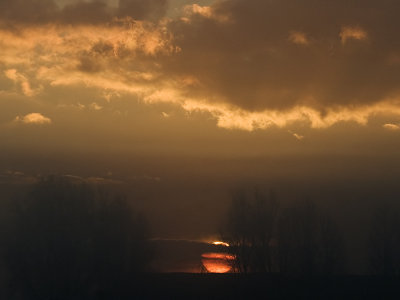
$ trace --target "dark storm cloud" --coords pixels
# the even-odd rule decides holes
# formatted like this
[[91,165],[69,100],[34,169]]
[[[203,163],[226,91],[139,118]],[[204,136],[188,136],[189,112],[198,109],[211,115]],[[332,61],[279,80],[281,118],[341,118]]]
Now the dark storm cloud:
[[187,93],[208,98],[217,96],[225,101],[249,110],[276,109],[284,109],[299,105],[311,106],[322,111],[328,106],[340,105],[347,106],[375,103],[387,97],[398,97],[399,93],[398,85],[400,76],[400,44],[397,32],[400,25],[400,20],[397,16],[400,6],[398,1],[321,1],[309,0],[301,1],[287,0],[255,1],[229,0],[218,2],[207,10],[194,7],[190,19],[179,20],[172,25],[177,45],[183,49],[177,57],[166,65],[168,72],[196,76],[200,83],[197,89],[192,87]]
[[71,24],[78,23],[92,23],[90,24],[103,23],[109,21],[113,15],[112,11],[105,2],[101,1],[95,1],[87,2],[79,1],[79,2],[71,4],[66,5],[63,9],[59,11],[59,16],[57,21],[63,22]]
[[160,18],[165,14],[167,7],[167,0],[120,0],[118,7],[114,7],[106,1],[99,0],[85,1],[67,1],[62,8],[53,0],[0,0],[0,21],[7,26],[14,26],[24,24],[37,24],[56,23],[79,24],[96,24],[110,21],[115,17],[131,17],[136,20],[145,20],[147,19],[156,20]]
[[54,14],[58,12],[58,8],[53,0],[0,0],[0,17],[2,22],[6,21],[29,23],[40,23],[45,22],[51,19]]
[[152,19],[157,19],[165,15],[167,8],[167,0],[119,0],[119,9],[118,14],[121,16],[129,16],[135,19],[139,19],[140,20],[149,18]]

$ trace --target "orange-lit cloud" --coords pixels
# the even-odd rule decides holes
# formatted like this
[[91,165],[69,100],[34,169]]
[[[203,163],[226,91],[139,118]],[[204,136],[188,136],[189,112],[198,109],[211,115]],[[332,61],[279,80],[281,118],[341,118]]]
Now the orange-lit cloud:
[[21,89],[24,95],[30,97],[34,96],[36,94],[41,90],[38,89],[34,90],[33,88],[32,90],[29,80],[24,75],[20,73],[15,69],[9,69],[4,72],[7,78],[13,80],[16,84],[20,84]]
[[[13,82],[22,95],[37,99],[49,88],[66,87],[88,87],[98,89],[109,103],[113,96],[129,95],[147,104],[162,103],[173,104],[189,113],[208,112],[221,128],[251,131],[273,127],[284,127],[300,122],[315,128],[326,128],[338,123],[351,121],[365,126],[372,116],[388,114],[398,115],[400,91],[397,80],[400,72],[393,62],[398,52],[396,40],[381,40],[383,36],[396,31],[392,24],[380,18],[373,30],[367,10],[360,15],[358,6],[353,0],[348,3],[348,15],[344,16],[332,13],[338,6],[327,8],[321,4],[315,4],[312,10],[308,9],[309,0],[300,4],[294,4],[288,1],[218,1],[208,6],[193,4],[184,7],[182,16],[175,19],[162,18],[165,10],[165,0],[155,0],[140,4],[133,1],[122,1],[116,7],[92,2],[57,7],[49,0],[47,5],[37,7],[40,19],[24,18],[35,6],[30,2],[20,10],[14,3],[7,8],[8,14],[0,14],[0,18],[4,23],[0,30],[0,72]],[[360,48],[350,44],[350,40],[368,40],[374,43],[374,49],[369,43]],[[85,106],[97,111],[103,107],[98,100],[91,100]],[[383,16],[391,11],[385,4],[375,5]],[[275,17],[283,12],[288,15],[285,19]],[[88,8],[95,9],[99,14],[93,16]],[[366,1],[366,9],[373,3]]]
[[94,102],[90,105],[91,109],[92,109],[96,111],[102,110],[103,108],[103,107],[95,102]]
[[249,112],[245,110],[224,105],[211,105],[204,102],[187,101],[182,106],[189,112],[199,111],[208,112],[216,118],[219,127],[229,129],[239,129],[249,131],[260,129],[266,129],[270,127],[284,127],[295,124],[300,122],[309,124],[313,128],[326,128],[331,126],[340,122],[354,122],[362,125],[366,125],[370,117],[377,114],[388,115],[400,115],[400,107],[397,101],[389,100],[375,105],[355,108],[339,107],[335,109],[328,109],[323,116],[318,110],[316,110],[310,107],[300,106],[287,111],[271,110],[267,110],[259,112]]
[[216,11],[213,7],[209,6],[201,6],[197,4],[192,4],[190,5],[185,6],[184,11],[187,17],[186,17],[182,19],[186,22],[190,22],[190,18],[197,15],[205,18],[214,20],[218,22],[229,22],[230,18],[227,14],[221,14],[221,12]]
[[26,124],[35,124],[40,125],[49,124],[52,122],[50,118],[46,117],[40,113],[31,113],[24,116],[17,116],[15,119],[16,122],[18,122]]
[[386,123],[388,124],[384,124],[383,126],[385,129],[397,131],[398,130],[400,130],[400,126],[396,124]]
[[358,40],[366,40],[368,36],[366,31],[359,27],[350,26],[346,26],[344,27],[343,27],[340,33],[340,37],[343,44],[347,43],[345,42],[351,39]]
[[295,138],[300,141],[304,139],[305,138],[304,136],[294,132],[290,130],[288,132]]
[[309,40],[305,34],[301,32],[295,31],[291,31],[289,35],[289,41],[295,44],[303,45],[307,45],[309,44]]

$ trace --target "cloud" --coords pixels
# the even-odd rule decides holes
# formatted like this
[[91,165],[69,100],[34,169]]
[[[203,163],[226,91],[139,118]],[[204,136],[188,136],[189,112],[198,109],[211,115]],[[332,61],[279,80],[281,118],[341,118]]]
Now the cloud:
[[161,180],[161,178],[157,176],[141,175],[139,176],[134,176],[130,177],[130,180],[135,181],[145,181],[156,182],[160,182]]
[[43,125],[52,123],[51,119],[42,115],[41,113],[31,113],[24,116],[17,116],[15,119],[16,122],[18,122],[26,124],[30,124]]
[[291,31],[289,35],[289,41],[295,44],[302,45],[308,45],[309,43],[309,41],[307,37],[304,33],[295,31]]
[[388,124],[384,124],[383,127],[384,128],[388,130],[391,130],[395,131],[400,130],[400,126],[396,124],[386,123]]
[[102,110],[103,108],[104,107],[100,105],[95,102],[94,102],[90,105],[91,109],[92,109],[96,111]]
[[165,15],[167,8],[167,0],[120,0],[118,7],[114,7],[109,1],[93,0],[86,1],[82,0],[72,1],[68,2],[63,5],[59,5],[53,0],[0,0],[0,25],[7,28],[18,28],[22,25],[31,24],[41,25],[46,24],[97,24],[109,22],[118,17],[130,17],[136,20],[158,20]]
[[52,18],[58,11],[58,7],[53,0],[15,0],[11,1],[7,0],[0,0],[0,22],[5,23],[41,23],[46,22]]
[[302,135],[296,133],[290,130],[288,132],[294,137],[298,140],[300,141],[304,139],[305,137]]
[[303,140],[304,138],[305,137],[296,133],[293,133],[293,136],[298,140]]
[[[98,89],[105,95],[131,95],[145,103],[168,102],[181,107],[188,112],[205,111],[215,118],[218,127],[247,130],[266,129],[272,126],[284,127],[297,122],[307,123],[314,128],[325,128],[337,123],[350,121],[365,125],[371,116],[378,114],[399,114],[400,90],[399,86],[400,70],[396,59],[400,56],[399,39],[397,33],[400,22],[394,12],[400,9],[400,2],[392,0],[379,2],[366,0],[361,8],[357,0],[348,0],[345,12],[341,3],[307,0],[299,2],[289,0],[255,1],[228,0],[216,2],[210,6],[190,5],[185,7],[182,16],[172,19],[162,18],[167,1],[120,1],[117,7],[98,1],[78,2],[60,7],[45,1],[47,6],[37,5],[31,0],[22,8],[15,5],[4,6],[8,13],[0,13],[2,22],[12,22],[15,30],[5,27],[0,30],[0,65],[6,76],[18,84],[24,94],[28,96],[38,95],[43,89],[34,87],[84,86]],[[21,17],[34,10],[35,14],[25,18]],[[41,14],[47,17],[35,18]],[[369,41],[361,43],[351,41]]]
[[24,172],[13,170],[7,170],[3,171],[0,171],[0,182],[3,184],[18,184],[25,183],[29,184],[36,183],[39,179],[35,176],[29,175],[24,173]]
[[184,10],[186,17],[185,16],[182,20],[185,22],[189,23],[191,22],[191,18],[195,18],[198,17],[212,20],[223,23],[231,21],[230,20],[229,15],[218,11],[214,9],[210,6],[203,6],[196,4],[193,4],[189,5],[185,5]]
[[189,14],[198,14],[206,18],[212,18],[213,14],[213,11],[211,7],[209,6],[201,6],[197,4],[193,4],[191,5],[187,5],[185,8],[186,13]]
[[31,88],[31,82],[39,86],[67,86],[82,85],[96,87],[102,90],[103,94],[112,95],[120,93],[143,94],[144,90],[157,89],[155,85],[161,66],[155,62],[163,56],[168,56],[177,51],[172,44],[170,35],[164,25],[135,21],[131,19],[123,19],[103,26],[93,25],[82,25],[61,27],[48,25],[27,27],[16,33],[0,29],[0,45],[2,49],[0,56],[0,71],[4,68],[3,74],[7,77],[20,85],[25,95],[33,96],[40,92],[41,88]]
[[297,106],[292,109],[283,111],[279,110],[267,110],[256,112],[251,112],[236,107],[225,105],[208,104],[207,102],[187,101],[183,104],[183,108],[189,112],[209,112],[217,121],[217,125],[222,128],[229,129],[238,129],[247,131],[251,131],[276,127],[282,128],[296,124],[308,124],[311,128],[320,129],[327,128],[341,122],[352,122],[366,126],[370,117],[379,115],[383,116],[394,115],[400,116],[400,102],[389,98],[387,101],[371,106],[367,106],[355,108],[339,107],[335,109],[327,109],[323,115],[318,110],[305,106]]
[[366,31],[359,27],[348,26],[344,26],[346,27],[343,27],[340,33],[340,37],[343,44],[347,43],[345,42],[351,39],[358,40],[366,40],[368,35],[367,35]]
[[[196,75],[200,85],[187,90],[192,95],[200,95],[207,99],[217,98],[223,102],[233,104],[250,111],[259,111],[265,109],[288,109],[301,104],[319,110],[325,107],[374,103],[399,92],[394,75],[398,71],[387,65],[387,57],[399,49],[394,40],[381,38],[395,33],[395,26],[385,20],[390,17],[392,8],[386,2],[379,5],[367,0],[362,9],[352,0],[346,7],[346,15],[342,11],[342,3],[328,5],[308,0],[297,3],[289,0],[277,1],[229,1],[217,2],[203,13],[203,19],[198,16],[190,22],[175,23],[174,28],[179,34],[175,40],[181,51],[178,59],[168,66],[179,75],[184,76]],[[214,14],[230,15],[230,22],[225,23],[210,22],[208,16]],[[363,40],[368,39],[373,44],[353,45],[349,40]],[[380,18],[372,23],[370,12],[376,10],[381,13]],[[291,46],[283,42],[287,38],[295,45]],[[300,50],[296,45],[308,45]],[[361,24],[356,26],[348,26],[353,23]],[[286,18],[279,18],[283,13]],[[395,6],[400,6],[390,1]]]
[[29,80],[24,75],[20,73],[15,69],[9,69],[4,71],[5,76],[10,79],[16,83],[20,84],[21,89],[23,94],[26,96],[31,97],[37,94],[40,90],[41,89],[32,89]]
[[91,24],[95,24],[104,23],[111,20],[113,13],[110,7],[107,6],[106,2],[100,1],[88,1],[90,2],[83,1],[79,1],[75,3],[65,5],[62,10],[58,11],[58,17],[53,21],[66,23],[71,24],[77,24],[75,23],[83,24],[87,23]]
[[119,16],[128,16],[138,20],[149,19],[155,20],[159,19],[164,16],[167,10],[167,0],[119,0],[119,8],[118,12]]

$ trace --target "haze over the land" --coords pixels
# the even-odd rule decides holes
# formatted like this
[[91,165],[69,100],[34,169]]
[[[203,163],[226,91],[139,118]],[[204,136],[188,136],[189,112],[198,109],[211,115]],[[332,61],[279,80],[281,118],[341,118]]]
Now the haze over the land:
[[289,199],[309,197],[341,216],[347,229],[357,226],[370,210],[370,204],[383,198],[397,201],[400,170],[400,36],[399,1],[257,0],[191,1],[179,0],[115,0],[111,1],[0,0],[0,180],[4,191],[15,184],[34,181],[40,174],[65,174],[108,183],[136,200],[136,205],[146,213],[156,235],[165,238],[207,239],[218,234],[218,226],[231,196],[237,189],[259,187],[276,190],[278,197]]

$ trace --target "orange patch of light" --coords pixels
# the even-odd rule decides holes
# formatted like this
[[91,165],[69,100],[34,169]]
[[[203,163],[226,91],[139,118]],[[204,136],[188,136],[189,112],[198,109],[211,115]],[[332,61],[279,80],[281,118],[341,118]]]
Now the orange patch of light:
[[205,253],[201,255],[203,258],[214,259],[229,260],[233,260],[235,256],[224,253]]
[[202,256],[202,262],[203,266],[207,269],[208,272],[213,273],[226,273],[230,271],[231,269],[230,261],[234,259],[235,258],[231,255],[224,253],[204,253]]
[[230,245],[228,243],[219,241],[214,241],[216,242],[212,242],[212,244],[217,245],[223,245],[221,246],[229,247]]

